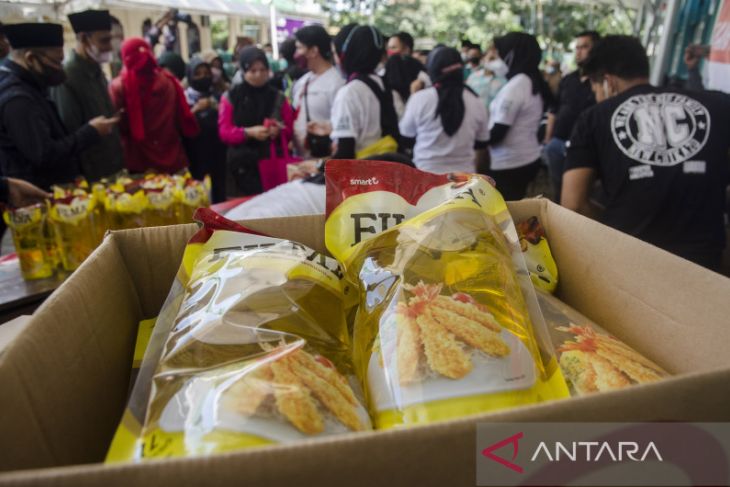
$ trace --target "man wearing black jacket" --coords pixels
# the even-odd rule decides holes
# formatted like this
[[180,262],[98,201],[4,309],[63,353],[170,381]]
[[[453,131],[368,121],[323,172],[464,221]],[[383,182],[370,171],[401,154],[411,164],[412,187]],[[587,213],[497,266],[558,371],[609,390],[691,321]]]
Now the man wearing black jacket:
[[108,136],[118,122],[118,118],[97,117],[80,127],[76,132],[69,134],[61,121],[55,106],[49,98],[49,87],[61,84],[66,79],[63,67],[63,29],[57,24],[26,23],[6,25],[4,29],[12,48],[9,60],[0,67],[0,171],[3,175],[28,181],[47,191],[53,184],[69,183],[80,174],[78,155],[83,151],[99,141],[102,136]]

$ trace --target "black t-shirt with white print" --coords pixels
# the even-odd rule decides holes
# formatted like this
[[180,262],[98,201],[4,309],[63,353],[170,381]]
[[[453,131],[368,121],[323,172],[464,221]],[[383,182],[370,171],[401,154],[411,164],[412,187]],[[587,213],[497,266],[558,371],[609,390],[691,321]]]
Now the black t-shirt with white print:
[[605,224],[691,260],[702,260],[702,256],[717,254],[725,245],[724,220],[725,193],[729,174],[728,151],[730,147],[730,96],[719,92],[687,92],[640,85],[609,99],[585,111],[576,123],[567,152],[566,170],[587,166],[596,169],[607,196],[607,207],[601,219]]

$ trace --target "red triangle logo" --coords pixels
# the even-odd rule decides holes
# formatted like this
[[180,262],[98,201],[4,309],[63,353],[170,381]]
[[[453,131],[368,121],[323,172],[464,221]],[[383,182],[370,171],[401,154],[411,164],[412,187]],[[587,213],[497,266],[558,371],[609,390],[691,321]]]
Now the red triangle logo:
[[[512,462],[517,458],[519,447],[519,440],[525,435],[521,432],[504,439],[486,448],[482,451],[482,455],[518,473],[524,473],[524,469]],[[513,454],[511,460],[508,460],[495,454],[494,452],[508,445],[512,445]]]

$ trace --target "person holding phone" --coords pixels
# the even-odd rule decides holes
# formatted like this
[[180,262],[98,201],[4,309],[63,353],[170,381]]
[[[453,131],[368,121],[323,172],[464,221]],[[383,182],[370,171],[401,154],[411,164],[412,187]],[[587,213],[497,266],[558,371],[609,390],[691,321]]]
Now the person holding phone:
[[40,23],[22,23],[5,26],[4,30],[12,47],[9,59],[0,68],[0,172],[5,177],[25,180],[44,190],[49,190],[52,185],[72,182],[80,173],[79,155],[105,137],[110,135],[119,121],[118,117],[97,116],[85,122],[71,133],[62,123],[55,105],[48,97],[48,89],[63,83],[66,77],[63,67],[63,29],[60,24]]
[[[67,81],[51,90],[51,96],[58,108],[60,117],[68,130],[75,131],[88,121],[98,116],[114,117],[115,111],[108,90],[108,83],[101,66],[112,61],[111,17],[108,10],[88,10],[71,14],[68,17],[76,35],[76,45],[69,58],[64,65]],[[79,157],[81,174],[91,182],[113,175],[124,168],[123,152],[118,127],[114,126],[110,135],[82,152]]]
[[[221,99],[218,118],[218,128],[221,141],[228,145],[227,160],[227,197],[255,195],[263,191],[258,162],[271,157],[271,140],[284,136],[284,146],[291,140],[293,129],[294,113],[284,94],[269,84],[269,64],[265,51],[249,45],[240,51],[239,59],[243,80],[240,84],[234,85]],[[275,143],[276,150],[280,150],[283,144]]]

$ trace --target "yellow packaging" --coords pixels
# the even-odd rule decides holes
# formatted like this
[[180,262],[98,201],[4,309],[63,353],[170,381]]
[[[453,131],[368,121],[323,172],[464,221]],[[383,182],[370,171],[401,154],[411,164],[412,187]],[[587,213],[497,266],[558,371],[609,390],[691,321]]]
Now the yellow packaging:
[[11,230],[16,253],[19,259],[22,274],[24,279],[31,280],[47,278],[53,276],[55,268],[54,246],[49,237],[49,231],[47,223],[47,213],[46,206],[42,204],[37,204],[32,206],[16,209],[9,209],[4,212],[4,221]]
[[568,381],[572,394],[577,396],[626,388],[632,385],[651,383],[669,377],[668,373],[658,365],[610,334],[604,329],[580,313],[544,291],[540,291],[537,296],[543,314],[564,375]]
[[50,217],[56,244],[63,269],[67,271],[73,271],[91,254],[98,243],[97,229],[94,214],[96,205],[94,196],[83,192],[78,192],[74,195],[53,199],[49,202],[50,210]]
[[174,183],[169,177],[158,177],[148,180],[143,183],[144,191],[148,201],[148,207],[147,224],[150,226],[160,226],[173,225],[178,223],[178,207]]
[[182,188],[179,189],[178,196],[180,203],[179,223],[191,223],[193,220],[193,216],[196,209],[209,206],[209,189],[204,182],[191,179],[187,179],[184,183]]
[[176,280],[154,328],[129,404],[106,461],[199,455],[369,429],[371,422],[360,398],[352,364],[345,316],[351,295],[337,262],[297,243],[253,234],[208,210],[202,210],[205,227],[189,242]]
[[543,228],[537,217],[533,216],[526,220],[517,224],[516,226],[520,241],[520,246],[524,256],[526,264],[534,285],[538,288],[551,293],[555,292],[558,282],[558,269],[553,257]]
[[120,184],[113,185],[107,192],[106,203],[106,211],[110,228],[114,230],[140,228],[148,226],[145,212],[148,208],[148,201],[143,189],[138,185],[133,183],[122,188]]
[[397,164],[363,161],[329,161],[326,168],[328,218],[325,227],[327,248],[341,262],[349,279],[359,285],[359,306],[354,326],[353,355],[377,429],[425,423],[568,397],[568,388],[552,351],[519,244],[518,236],[502,197],[485,179],[475,176],[458,183]]

